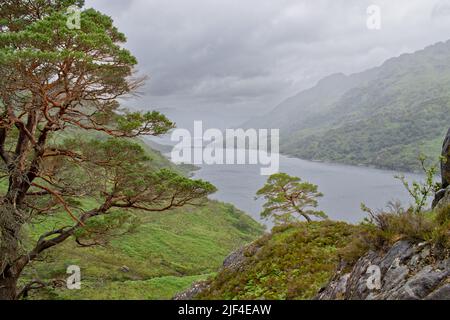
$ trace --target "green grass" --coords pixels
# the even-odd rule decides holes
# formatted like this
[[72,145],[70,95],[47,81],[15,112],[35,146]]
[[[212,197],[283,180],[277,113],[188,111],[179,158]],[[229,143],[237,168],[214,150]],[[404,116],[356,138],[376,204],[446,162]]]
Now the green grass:
[[83,281],[80,290],[62,290],[56,291],[47,289],[39,294],[42,299],[67,300],[71,299],[84,300],[88,299],[107,300],[168,300],[172,298],[175,292],[179,292],[185,290],[194,282],[204,280],[209,275],[197,275],[195,276],[187,276],[183,277],[167,276],[160,277],[147,280],[135,281],[130,280],[126,281],[102,282],[91,282]]
[[[262,233],[262,227],[248,216],[229,205],[210,200],[204,207],[187,207],[163,213],[138,213],[140,225],[134,232],[116,237],[105,247],[98,246],[85,248],[78,247],[72,239],[46,252],[44,261],[35,262],[24,271],[24,279],[38,278],[43,280],[66,279],[66,270],[69,265],[78,265],[81,269],[84,285],[81,290],[70,290],[59,288],[38,292],[30,297],[37,299],[45,298],[58,299],[166,299],[189,286],[192,282],[216,271],[229,253],[239,247],[257,238]],[[41,233],[64,225],[69,222],[67,215],[61,214],[29,227],[30,236],[27,242],[33,242]],[[127,272],[120,270],[125,266],[129,268]]]

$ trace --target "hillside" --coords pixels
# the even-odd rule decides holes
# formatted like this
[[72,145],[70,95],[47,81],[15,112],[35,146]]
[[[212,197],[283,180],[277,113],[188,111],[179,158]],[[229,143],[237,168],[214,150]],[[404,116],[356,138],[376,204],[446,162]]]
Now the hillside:
[[[217,270],[223,260],[230,252],[243,245],[252,241],[263,233],[263,227],[242,212],[230,205],[214,201],[208,201],[205,205],[198,207],[189,206],[161,213],[132,212],[135,216],[132,224],[120,230],[103,245],[88,247],[79,247],[72,239],[51,250],[42,261],[35,262],[25,270],[24,280],[38,279],[45,282],[54,282],[54,286],[31,292],[29,299],[168,299],[175,293],[188,287],[196,280],[203,279]],[[67,213],[58,213],[27,227],[30,234],[26,243],[34,243],[41,233],[72,223]],[[66,270],[69,265],[78,265],[81,269],[82,290],[69,290],[65,288]],[[156,167],[173,166],[158,152],[154,151],[139,142],[146,150]],[[82,204],[87,207],[96,199],[89,199]]]
[[[308,223],[304,222],[275,227],[270,234],[265,235],[251,244],[234,252],[225,259],[222,267],[217,274],[195,284],[187,290],[177,294],[174,299],[183,300],[197,299],[254,300],[279,299],[283,300],[312,299],[330,300],[353,299],[384,300],[409,299],[450,299],[450,245],[449,241],[450,219],[450,208],[447,203],[432,212],[413,213],[401,210],[377,213],[373,220],[367,220],[359,225],[351,225],[341,222],[325,221]],[[378,268],[379,272],[378,279],[374,273],[373,268]],[[376,281],[373,287],[369,285]]]
[[[165,213],[147,214],[143,213],[139,214],[139,226],[134,232],[116,237],[105,247],[101,246],[82,248],[78,247],[74,241],[68,241],[51,251],[44,261],[34,263],[25,273],[26,278],[38,278],[45,281],[56,279],[67,279],[66,268],[70,265],[79,265],[82,273],[82,290],[67,290],[64,286],[33,292],[30,298],[37,299],[45,298],[56,299],[168,299],[175,293],[188,287],[195,281],[206,277],[217,270],[224,258],[236,248],[251,241],[261,233],[261,227],[243,213],[228,205],[211,201],[205,207],[180,209]],[[62,225],[67,219],[65,214],[35,227],[31,231],[35,236],[55,225]]]
[[246,127],[268,127],[281,129],[281,152],[305,159],[373,166],[382,168],[413,171],[417,169],[417,159],[420,152],[435,159],[439,156],[442,138],[447,131],[450,121],[450,41],[428,47],[423,50],[388,60],[381,66],[361,73],[350,75],[337,74],[324,79],[315,86],[285,101],[268,114],[245,124]]
[[339,222],[325,221],[309,223],[304,222],[274,228],[270,234],[264,236],[248,246],[238,251],[226,259],[223,267],[217,276],[202,284],[203,288],[195,298],[204,299],[310,299],[316,294],[318,290],[330,280],[339,262],[338,250],[347,245],[352,237],[356,234],[358,227]]

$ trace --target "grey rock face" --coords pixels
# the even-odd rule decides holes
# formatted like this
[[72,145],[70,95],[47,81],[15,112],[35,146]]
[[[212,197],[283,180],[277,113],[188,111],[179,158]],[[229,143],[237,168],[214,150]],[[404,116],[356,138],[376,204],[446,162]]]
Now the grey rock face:
[[434,254],[432,249],[427,243],[415,244],[405,241],[399,241],[387,252],[370,252],[358,260],[351,271],[345,274],[340,270],[327,286],[320,292],[316,298],[322,300],[352,299],[363,300],[400,300],[439,299],[450,299],[450,260],[447,253]]
[[442,186],[445,190],[450,184],[450,128],[443,143],[442,155],[445,160],[441,163],[442,184]]
[[395,266],[394,268],[390,268],[386,273],[384,279],[385,285],[385,289],[387,290],[391,290],[393,289],[405,280],[409,273],[409,270],[407,266]]
[[429,300],[450,300],[450,284],[445,284],[437,289],[429,295],[428,295],[426,299]]
[[[415,275],[408,280],[404,286],[405,290],[407,294],[406,298],[423,299],[432,292],[435,288],[440,286],[439,285],[446,276],[447,276],[448,272],[444,272],[439,270],[434,270],[432,266],[426,266]],[[399,298],[403,298],[400,294]]]
[[173,300],[190,300],[194,299],[197,295],[208,287],[208,283],[206,281],[202,281],[200,282],[194,283],[190,288],[180,293],[176,294],[173,298]]
[[237,268],[245,261],[244,250],[245,252],[245,247],[243,247],[233,252],[228,256],[225,259],[223,263],[223,268]]
[[[253,246],[248,247],[243,247],[233,252],[228,256],[224,260],[222,268],[235,269],[239,269],[246,258],[244,254],[246,250],[257,250],[257,248]],[[196,296],[203,291],[208,289],[209,285],[208,281],[201,281],[193,284],[191,287],[184,291],[177,294],[173,297],[173,300],[195,300]]]
[[449,190],[450,182],[450,129],[449,129],[443,143],[442,153],[443,161],[441,161],[441,166],[442,186],[442,190],[436,193],[435,198],[433,202],[433,208],[439,205],[441,206],[450,204],[450,188]]
[[447,187],[447,189],[443,189],[439,191],[436,195],[433,205],[433,208],[437,208],[437,209],[445,207],[449,205],[450,205],[450,187]]

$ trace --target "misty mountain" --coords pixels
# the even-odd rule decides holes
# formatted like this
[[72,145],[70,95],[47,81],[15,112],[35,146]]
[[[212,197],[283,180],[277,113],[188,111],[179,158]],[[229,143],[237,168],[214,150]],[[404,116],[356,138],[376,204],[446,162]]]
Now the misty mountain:
[[325,161],[374,166],[389,169],[414,170],[418,168],[418,157],[421,152],[437,160],[439,155],[442,138],[450,125],[450,41],[430,46],[420,51],[390,59],[378,67],[353,75],[336,74],[323,79],[317,85],[290,98],[265,115],[248,122],[243,126],[258,128],[279,128],[281,132],[281,152],[309,160]]

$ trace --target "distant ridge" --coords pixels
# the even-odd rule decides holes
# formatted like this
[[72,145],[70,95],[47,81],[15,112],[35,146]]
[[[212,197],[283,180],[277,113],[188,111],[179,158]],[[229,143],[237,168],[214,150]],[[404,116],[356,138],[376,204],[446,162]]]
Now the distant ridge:
[[346,75],[339,73],[331,75],[319,81],[315,86],[287,99],[268,113],[245,123],[244,127],[267,128],[279,128],[281,132],[281,152],[308,160],[319,160],[360,165],[367,165],[390,169],[413,171],[418,169],[418,154],[423,153],[437,159],[442,138],[450,125],[450,40],[429,46],[417,52],[404,54],[387,60],[380,66],[356,74]]

